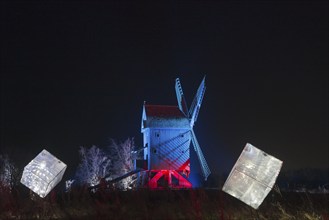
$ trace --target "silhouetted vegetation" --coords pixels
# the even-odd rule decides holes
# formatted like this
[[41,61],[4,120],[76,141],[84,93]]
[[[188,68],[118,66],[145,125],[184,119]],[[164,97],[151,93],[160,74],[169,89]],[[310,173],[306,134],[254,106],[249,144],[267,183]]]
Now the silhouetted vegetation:
[[218,189],[168,190],[153,191],[146,189],[127,191],[123,191],[100,189],[95,193],[91,193],[84,187],[75,187],[68,193],[57,193],[53,190],[44,200],[32,193],[30,195],[26,189],[17,189],[11,191],[2,186],[0,198],[0,219],[109,219],[218,219],[222,220],[227,219],[312,219],[318,219],[329,220],[329,194],[315,194],[286,192],[280,193],[274,190],[270,193],[258,210],[255,210],[236,199],[226,194]]

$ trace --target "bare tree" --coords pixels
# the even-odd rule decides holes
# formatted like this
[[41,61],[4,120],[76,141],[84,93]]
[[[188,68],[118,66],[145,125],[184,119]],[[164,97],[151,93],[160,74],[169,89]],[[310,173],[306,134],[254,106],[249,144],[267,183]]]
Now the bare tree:
[[6,187],[10,190],[15,186],[17,182],[18,170],[14,164],[10,159],[8,155],[4,154],[5,155],[0,155],[0,186]]
[[[110,157],[112,161],[111,171],[112,175],[112,179],[123,175],[133,170],[134,167],[133,164],[131,152],[135,149],[134,143],[134,139],[133,138],[129,138],[123,142],[118,143],[112,139],[110,144],[108,148]],[[131,187],[129,186],[132,181],[132,176],[130,176],[120,181],[116,186],[121,189],[125,190]]]
[[[133,165],[132,157],[131,153],[134,149],[134,138],[129,138],[123,142],[118,143],[112,139],[109,146],[106,151],[105,151],[93,145],[91,148],[80,147],[79,152],[81,159],[80,163],[76,172],[76,182],[90,186],[94,186],[100,183],[100,180],[105,177],[107,180],[114,179],[123,175],[133,170],[134,166]],[[125,190],[129,188],[133,178],[130,176],[126,178],[115,184],[115,187]]]
[[80,147],[79,152],[81,159],[81,161],[78,167],[76,174],[77,181],[81,183],[90,186],[98,185],[97,184],[101,181],[99,180],[109,174],[110,170],[111,161],[108,155],[106,155],[104,151],[96,146],[92,146],[92,147],[88,149],[84,147]]

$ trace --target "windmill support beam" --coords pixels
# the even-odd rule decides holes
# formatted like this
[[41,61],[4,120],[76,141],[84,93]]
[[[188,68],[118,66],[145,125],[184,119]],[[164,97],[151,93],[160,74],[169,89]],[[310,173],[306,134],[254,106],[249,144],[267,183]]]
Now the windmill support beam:
[[149,179],[147,187],[151,189],[172,188],[179,189],[192,188],[192,184],[178,172],[175,170],[150,170],[149,172],[149,176],[154,175],[154,176]]

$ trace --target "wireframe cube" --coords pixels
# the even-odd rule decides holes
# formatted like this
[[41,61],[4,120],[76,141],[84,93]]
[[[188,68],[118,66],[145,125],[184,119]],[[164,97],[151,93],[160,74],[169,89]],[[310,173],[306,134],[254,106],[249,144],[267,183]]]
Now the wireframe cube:
[[61,161],[44,149],[27,165],[24,168],[23,174],[21,179],[21,183],[43,198],[60,182],[66,169],[66,164]]
[[248,143],[247,143],[240,156],[234,166],[222,189],[225,192],[240,200],[253,208],[257,209],[271,190],[276,180],[282,166],[282,161],[272,156],[267,154],[259,149]]

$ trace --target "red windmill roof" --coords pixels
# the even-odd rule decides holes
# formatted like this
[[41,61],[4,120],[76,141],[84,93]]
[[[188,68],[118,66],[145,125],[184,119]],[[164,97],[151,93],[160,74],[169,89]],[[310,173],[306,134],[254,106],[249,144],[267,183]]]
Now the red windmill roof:
[[146,114],[147,116],[165,118],[185,118],[185,116],[180,110],[178,107],[179,106],[160,105],[145,105]]

